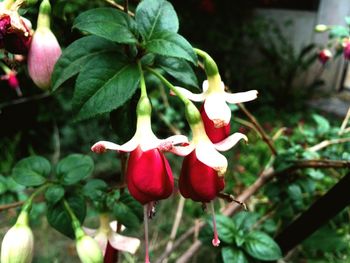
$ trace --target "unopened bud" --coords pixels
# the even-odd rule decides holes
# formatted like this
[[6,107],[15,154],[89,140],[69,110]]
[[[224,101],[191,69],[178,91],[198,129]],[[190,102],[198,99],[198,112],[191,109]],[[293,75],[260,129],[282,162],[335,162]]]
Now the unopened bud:
[[77,249],[78,255],[82,263],[102,263],[103,261],[103,255],[101,250],[98,244],[92,237],[86,235],[82,235],[84,236],[79,237],[76,243],[76,247]]
[[322,64],[325,64],[332,56],[332,54],[330,50],[328,49],[325,49],[321,50],[318,54],[318,58]]
[[15,225],[6,233],[2,242],[1,251],[1,263],[30,263],[33,257],[34,239],[33,234],[28,224],[28,213],[22,211]]
[[319,33],[324,32],[330,29],[329,28],[327,25],[321,24],[319,24],[315,26],[315,31],[317,32],[321,32]]

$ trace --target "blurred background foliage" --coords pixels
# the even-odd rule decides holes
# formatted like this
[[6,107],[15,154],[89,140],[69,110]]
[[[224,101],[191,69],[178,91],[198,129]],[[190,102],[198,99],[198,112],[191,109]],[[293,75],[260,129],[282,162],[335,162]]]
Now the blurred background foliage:
[[[187,1],[173,0],[173,4],[180,18],[180,31],[193,45],[205,50],[217,61],[223,79],[233,92],[255,89],[259,91],[259,99],[246,105],[260,122],[271,137],[283,128],[282,134],[275,140],[276,149],[286,156],[299,159],[320,158],[350,160],[350,143],[336,144],[314,153],[303,150],[328,138],[336,138],[342,120],[326,115],[304,106],[311,94],[323,82],[316,76],[312,85],[296,84],[298,76],[316,61],[316,48],[312,43],[297,53],[279,27],[270,21],[254,15],[255,1],[235,0],[219,0],[215,1],[195,0]],[[94,178],[104,178],[112,185],[117,183],[120,178],[120,161],[117,155],[112,153],[101,155],[90,153],[91,144],[101,139],[122,143],[132,135],[133,126],[129,119],[109,123],[110,116],[79,122],[73,122],[70,101],[73,90],[73,79],[55,94],[43,93],[35,87],[26,72],[26,68],[19,66],[18,71],[24,97],[33,99],[19,99],[6,83],[1,81],[0,112],[0,205],[26,199],[26,193],[9,176],[14,165],[20,159],[33,154],[42,155],[54,162],[73,152],[91,155],[95,162]],[[345,174],[345,170],[328,169],[324,170],[307,169],[273,181],[249,201],[251,227],[274,236],[310,206],[314,201],[325,193]],[[227,154],[229,161],[225,192],[235,195],[254,182],[261,170],[272,161],[269,149],[253,129],[244,125],[246,117],[238,109],[234,109],[231,130],[245,133],[249,138],[249,146],[242,145]],[[350,212],[347,208],[309,238],[286,258],[286,262],[349,262],[350,250],[349,222]],[[34,206],[32,223],[35,229],[36,243],[35,262],[78,262],[72,242],[50,228],[42,214],[45,208],[39,204]],[[75,0],[52,0],[53,10],[53,30],[63,48],[82,36],[79,32],[71,29],[74,18],[82,11],[101,6],[109,6],[105,1]],[[153,91],[153,129],[161,138],[171,134],[169,127],[179,129],[185,133],[189,132],[184,120],[183,110],[176,98],[166,96],[166,92],[155,81]],[[166,244],[176,210],[178,194],[169,199],[162,201],[151,224],[152,258],[162,253]],[[187,200],[183,218],[178,235],[185,232],[193,223],[193,218],[201,218],[205,214],[199,204]],[[222,258],[217,251],[204,246],[191,262],[221,262]],[[2,234],[14,219],[16,209],[0,214]],[[177,180],[182,160],[167,154]],[[24,9],[25,16],[35,22],[39,3]],[[142,251],[137,256],[123,255],[123,262],[140,262]],[[92,210],[87,218],[88,224],[96,224],[96,214]],[[184,251],[180,249],[171,254],[170,261],[174,260]],[[140,236],[140,226],[130,230],[131,234]],[[137,0],[129,0],[130,10],[137,4]],[[204,78],[203,72],[197,71],[200,84]],[[193,240],[186,240],[182,249],[191,244]],[[224,202],[220,200],[216,205],[222,207]]]

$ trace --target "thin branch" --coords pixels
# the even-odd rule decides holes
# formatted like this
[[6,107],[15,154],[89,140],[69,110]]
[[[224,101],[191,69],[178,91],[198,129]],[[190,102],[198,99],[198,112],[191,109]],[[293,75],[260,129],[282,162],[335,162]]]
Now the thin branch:
[[[243,191],[236,199],[241,202],[244,203],[253,195],[259,190],[268,182],[273,178],[289,174],[299,169],[306,168],[350,168],[350,161],[317,160],[301,160],[296,162],[288,168],[281,171],[274,171],[271,167],[264,170],[255,182],[250,186]],[[161,255],[159,261],[167,257],[185,241],[191,236],[195,233],[195,227],[192,227],[189,229],[175,241],[173,247],[171,251],[166,251]],[[201,240],[196,240],[191,246],[183,255],[187,255],[180,258],[182,260],[177,262],[185,263],[190,259],[189,254],[189,250],[192,255],[200,248],[201,244]],[[239,204],[235,203],[231,203],[223,210],[222,214],[226,216],[231,216],[237,212],[242,208]],[[202,219],[199,224],[199,228],[204,227],[205,223]]]
[[[174,241],[176,237],[177,232],[180,224],[183,212],[185,202],[185,198],[181,196],[180,197],[177,209],[176,214],[171,232],[170,238],[166,246],[166,250],[164,251],[171,251]],[[169,259],[165,258],[162,262],[163,263],[167,263]]]
[[43,93],[29,97],[20,98],[18,99],[7,102],[0,104],[0,110],[6,107],[19,104],[24,103],[29,101],[38,100],[48,97],[51,95],[49,92],[44,92],[46,93]]
[[[124,6],[114,2],[113,0],[105,0],[105,1],[114,7],[115,7],[120,10],[124,11]],[[132,12],[128,10],[129,11],[127,11],[130,16],[134,16],[136,15]]]
[[19,201],[12,203],[8,204],[0,205],[0,212],[13,208],[15,208],[23,205],[25,201]]
[[307,150],[314,152],[315,152],[331,145],[344,143],[349,142],[350,142],[350,138],[336,138],[338,139],[326,140],[325,140],[320,143],[308,148]]
[[273,155],[277,156],[277,152],[276,148],[275,148],[272,140],[267,134],[256,119],[245,107],[243,104],[240,103],[236,105],[245,113],[245,114],[253,124],[262,138],[267,144],[271,151]]
[[349,120],[350,116],[350,106],[345,117],[343,121],[339,131],[338,133],[339,135],[343,134]]

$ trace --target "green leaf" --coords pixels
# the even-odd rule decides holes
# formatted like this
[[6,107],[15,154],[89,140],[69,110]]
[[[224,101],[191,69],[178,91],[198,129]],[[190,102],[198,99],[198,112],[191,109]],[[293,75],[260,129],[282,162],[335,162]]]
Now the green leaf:
[[350,16],[346,16],[345,19],[346,24],[349,26],[350,26]]
[[317,114],[313,114],[312,117],[315,122],[316,122],[317,126],[317,131],[322,134],[328,132],[330,129],[330,124],[328,120],[322,116]]
[[12,175],[15,181],[20,184],[26,186],[38,186],[43,184],[46,182],[46,178],[49,176],[51,169],[51,165],[48,160],[42,157],[38,156],[32,156],[21,160],[15,166],[12,171]]
[[105,113],[111,112],[124,104],[134,93],[138,86],[140,77],[138,68],[136,64],[129,64],[115,53],[101,55],[90,60],[78,76],[72,104],[74,109],[78,111],[77,120],[87,119]]
[[345,27],[341,26],[332,26],[330,31],[329,33],[329,37],[332,38],[344,38],[349,36],[349,29]]
[[119,43],[130,44],[137,43],[137,39],[134,34],[136,26],[134,21],[125,13],[121,11],[117,10],[113,8],[96,8],[82,13],[75,19],[73,27],[91,34],[96,35],[115,42]]
[[176,33],[169,31],[161,31],[153,34],[152,38],[147,41],[145,45],[146,50],[150,52],[164,56],[169,57],[181,58],[189,61],[196,65],[197,61],[197,57],[192,47],[188,41],[180,35]]
[[58,89],[63,83],[81,71],[86,65],[86,63],[95,57],[105,53],[108,53],[112,50],[117,50],[119,46],[112,42],[96,36],[88,36],[80,39],[74,42],[65,49],[56,64],[51,78],[52,82],[52,90],[54,91]]
[[248,261],[243,251],[234,248],[228,247],[223,247],[221,251],[222,258],[224,263],[248,263]]
[[[64,206],[62,201],[55,204],[49,203],[47,211],[47,219],[50,225],[58,231],[63,234],[73,239],[74,237],[74,231],[71,224],[71,219]],[[82,224],[86,215],[86,205],[85,200],[80,195],[74,195],[66,198],[66,200],[76,216],[80,222]]]
[[281,259],[282,255],[281,251],[278,245],[271,237],[266,234],[262,232],[256,231],[252,231],[254,232],[249,233],[246,238],[246,242],[244,244],[244,248],[247,253],[253,257],[260,260],[267,261]]
[[103,180],[97,179],[93,179],[91,180],[90,180],[84,185],[83,190],[83,195],[87,197],[93,201],[97,201],[102,199],[108,188],[108,185]]
[[46,190],[45,195],[46,200],[51,203],[54,204],[61,200],[64,195],[65,191],[63,187],[60,185],[52,185]]
[[117,204],[116,202],[112,210],[113,214],[115,217],[117,221],[121,223],[127,227],[131,228],[135,228],[139,226],[140,222],[138,218],[132,210],[132,209],[128,207],[128,206],[121,202],[118,202]]
[[128,192],[124,192],[120,197],[119,201],[123,203],[132,210],[135,215],[141,220],[143,220],[143,206],[131,196]]
[[57,165],[56,170],[57,176],[64,185],[71,185],[76,183],[92,174],[94,167],[94,163],[91,157],[85,155],[79,154],[72,154],[61,160]]
[[170,57],[166,58],[163,58],[159,59],[158,66],[170,75],[180,82],[188,86],[197,87],[198,87],[198,81],[196,76],[193,70],[189,64],[185,61],[181,59],[173,58],[168,58]]
[[244,211],[242,211],[238,213],[233,217],[233,222],[236,229],[239,230],[249,230],[257,221],[259,217],[257,214],[250,212]]
[[179,23],[177,15],[172,5],[168,1],[160,0],[143,0],[137,7],[135,14],[135,19],[139,30],[146,40],[152,38],[153,34],[162,31],[168,31],[177,32],[179,27]]
[[296,200],[302,200],[302,192],[300,186],[296,184],[292,184],[288,186],[287,191],[288,194],[291,199]]

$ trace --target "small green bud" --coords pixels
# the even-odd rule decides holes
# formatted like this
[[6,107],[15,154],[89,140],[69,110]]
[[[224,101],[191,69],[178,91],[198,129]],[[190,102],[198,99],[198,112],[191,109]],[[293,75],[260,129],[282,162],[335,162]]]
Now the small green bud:
[[315,31],[317,32],[321,32],[319,33],[324,32],[330,29],[329,28],[327,25],[321,24],[319,24],[315,26]]
[[141,96],[137,105],[137,115],[140,116],[149,116],[151,115],[152,107],[150,102],[147,96]]
[[103,255],[101,250],[98,244],[92,237],[85,235],[84,235],[77,239],[76,246],[78,255],[82,263],[103,263]]
[[32,262],[34,245],[34,239],[33,234],[28,224],[28,214],[26,211],[22,211],[15,225],[6,233],[2,242],[1,251],[1,263],[28,263]]
[[189,124],[191,125],[198,124],[200,121],[201,123],[201,116],[199,111],[193,103],[189,103],[188,105],[187,103],[185,110],[186,118]]

